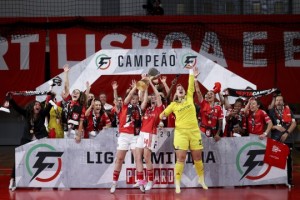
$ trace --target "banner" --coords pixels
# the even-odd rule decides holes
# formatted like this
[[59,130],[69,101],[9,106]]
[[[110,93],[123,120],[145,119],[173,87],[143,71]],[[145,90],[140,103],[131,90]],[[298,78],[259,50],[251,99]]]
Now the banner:
[[[17,187],[40,187],[45,188],[49,187],[66,188],[108,188],[111,186],[114,167],[114,162],[117,145],[117,139],[119,135],[117,129],[110,129],[104,130],[94,139],[83,139],[78,145],[74,139],[43,139],[32,142],[16,148],[16,181]],[[222,138],[219,142],[215,142],[213,138],[208,138],[202,134],[204,149],[202,154],[204,166],[206,184],[210,187],[227,186],[238,186],[272,184],[285,184],[287,181],[287,174],[286,169],[281,169],[267,165],[263,161],[266,148],[266,140],[261,140],[256,136],[250,137]],[[173,147],[173,129],[165,128],[157,133],[159,137],[157,152],[153,152],[151,157],[153,164],[156,185],[153,188],[163,188],[174,187],[174,175],[175,153]],[[136,168],[133,157],[130,151],[128,151],[119,177],[118,188],[131,188],[136,181]],[[188,153],[181,182],[182,187],[198,187],[198,178],[194,169],[191,154]]]
[[[110,78],[106,83],[101,82],[102,76],[109,75],[123,75],[123,79],[128,82],[122,85],[119,81],[118,84],[121,88],[118,88],[118,92],[124,92],[127,90],[121,89],[124,87],[127,89],[129,82],[128,75],[137,75],[137,80],[141,79],[141,74],[147,73],[150,68],[154,67],[162,74],[174,74],[172,75],[183,74],[188,75],[189,71],[183,67],[187,64],[198,67],[200,74],[197,78],[205,88],[212,89],[217,81],[221,83],[223,87],[233,87],[237,85],[241,88],[251,87],[256,89],[255,85],[235,74],[225,68],[190,49],[134,49],[132,50],[128,49],[126,50],[101,50],[74,66],[69,71],[70,94],[75,88],[84,91],[86,88],[86,82],[92,83],[92,88],[98,89],[98,91],[109,90],[108,94],[112,93],[112,87],[110,83],[115,79]],[[64,87],[57,87],[52,90],[57,94],[61,94]],[[45,90],[48,86],[47,82],[36,88],[36,90]],[[62,73],[57,76],[64,78],[64,74]],[[181,85],[186,86],[188,82],[187,80]],[[42,97],[37,97],[38,100],[43,100]]]
[[[267,24],[259,24],[259,30],[256,22],[248,23],[236,23],[235,18],[232,23],[215,23],[202,21],[198,23],[194,20],[189,23],[178,23],[170,21],[169,23],[155,23],[145,22],[146,27],[142,26],[138,30],[136,26],[131,26],[127,24],[119,24],[109,30],[105,29],[90,30],[78,28],[70,28],[50,31],[51,67],[51,77],[63,72],[62,67],[66,62],[72,66],[87,58],[100,50],[119,49],[164,49],[177,48],[191,49],[214,62],[256,85],[258,90],[263,90],[276,87],[280,89],[287,103],[296,103],[300,102],[300,90],[292,90],[296,85],[300,85],[300,80],[298,76],[300,72],[299,43],[300,37],[300,28],[294,24],[286,24],[275,28]],[[102,86],[114,77],[110,77],[102,77],[99,84],[96,88],[92,87],[93,92],[97,95],[101,92],[111,94],[111,88]],[[132,78],[131,76],[122,77],[122,81],[128,83],[120,85],[120,90],[125,91]],[[108,95],[111,103],[113,95]],[[271,101],[271,97],[268,98],[267,104]],[[198,63],[200,67],[206,63]],[[244,88],[233,88],[236,89],[246,89]],[[230,17],[225,18],[230,21]]]
[[[45,42],[46,32],[40,31],[35,34],[29,35],[17,35],[13,36],[11,40],[1,40],[0,45],[0,88],[0,100],[5,98],[6,93],[9,91],[27,91],[34,90],[37,86],[45,81],[45,56],[46,40]],[[30,100],[34,100],[34,97],[16,97],[16,101],[23,105]]]

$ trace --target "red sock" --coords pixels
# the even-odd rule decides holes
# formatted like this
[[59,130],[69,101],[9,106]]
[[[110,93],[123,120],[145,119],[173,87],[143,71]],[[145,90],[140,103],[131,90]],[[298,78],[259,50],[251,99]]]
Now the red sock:
[[137,180],[143,180],[144,179],[144,175],[143,172],[137,172]]
[[120,171],[118,171],[114,170],[113,175],[113,181],[118,181],[119,177]]
[[149,181],[153,181],[154,177],[154,174],[153,169],[151,170],[147,170],[148,180]]

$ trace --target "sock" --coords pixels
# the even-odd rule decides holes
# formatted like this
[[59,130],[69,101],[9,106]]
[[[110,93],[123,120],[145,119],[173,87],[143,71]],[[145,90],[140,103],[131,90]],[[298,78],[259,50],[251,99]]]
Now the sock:
[[204,169],[202,160],[196,160],[198,161],[194,161],[195,170],[197,174],[199,177],[204,176]]
[[175,165],[175,180],[180,183],[182,174],[184,169],[184,164],[183,162],[179,162],[177,161]]
[[144,175],[143,172],[137,172],[137,180],[143,180],[144,179]]
[[154,177],[154,173],[152,168],[151,170],[147,170],[148,180],[149,181],[153,181]]
[[113,181],[117,182],[119,178],[120,172],[121,171],[118,171],[114,170],[113,175]]

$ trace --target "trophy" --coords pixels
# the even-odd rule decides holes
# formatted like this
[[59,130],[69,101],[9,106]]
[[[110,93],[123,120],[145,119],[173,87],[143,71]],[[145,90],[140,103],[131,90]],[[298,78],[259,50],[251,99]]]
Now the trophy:
[[147,88],[149,84],[149,81],[150,79],[151,81],[158,78],[160,74],[160,72],[155,68],[150,68],[147,74],[149,78],[149,80],[148,79],[141,79],[141,80],[137,82],[136,86],[138,90],[143,91],[145,91]]

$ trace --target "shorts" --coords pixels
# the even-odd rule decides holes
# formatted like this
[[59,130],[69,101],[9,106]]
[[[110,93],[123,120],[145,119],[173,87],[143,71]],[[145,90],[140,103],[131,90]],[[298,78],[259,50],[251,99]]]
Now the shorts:
[[136,147],[139,148],[147,148],[153,152],[158,148],[158,136],[155,134],[153,134],[145,132],[140,132],[139,136],[138,137]]
[[195,129],[176,129],[175,127],[174,136],[174,140],[173,144],[175,149],[184,150],[199,150],[203,149],[201,135],[199,128]]
[[138,136],[133,135],[135,134],[130,134],[122,132],[121,132],[118,138],[118,143],[117,150],[126,150],[135,149]]

